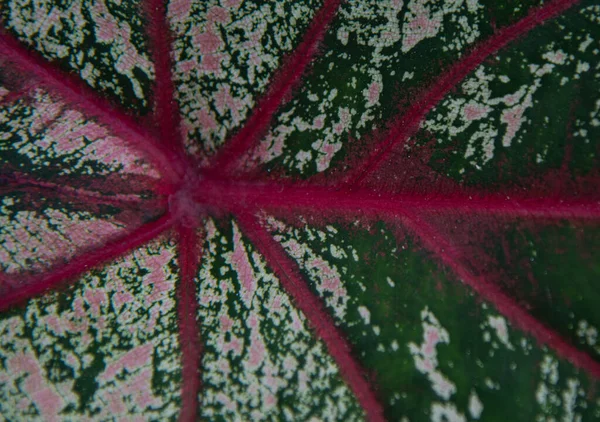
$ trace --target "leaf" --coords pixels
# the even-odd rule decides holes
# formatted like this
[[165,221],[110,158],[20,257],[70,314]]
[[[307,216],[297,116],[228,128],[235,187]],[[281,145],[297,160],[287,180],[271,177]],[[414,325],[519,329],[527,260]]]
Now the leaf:
[[318,420],[594,420],[600,418],[596,380],[600,375],[598,263],[600,259],[598,144],[600,5],[592,1],[387,1],[287,0],[283,1],[87,0],[79,2],[10,0],[1,5],[0,52],[0,414],[7,420],[133,419]]

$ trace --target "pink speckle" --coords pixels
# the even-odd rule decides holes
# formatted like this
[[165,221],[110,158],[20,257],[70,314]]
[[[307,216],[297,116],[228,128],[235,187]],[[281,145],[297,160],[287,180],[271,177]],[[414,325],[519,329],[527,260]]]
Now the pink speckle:
[[231,265],[238,274],[238,277],[241,283],[241,295],[248,307],[257,288],[257,284],[252,267],[249,262],[244,245],[241,239],[241,235],[240,231],[236,229],[234,233],[234,250],[231,256]]
[[302,322],[299,317],[297,313],[293,312],[291,316],[292,318],[292,327],[294,331],[298,332],[302,330],[304,328]]
[[437,17],[433,18],[429,16],[429,10],[423,5],[424,1],[422,0],[417,3],[414,11],[415,15],[408,14],[409,19],[403,28],[404,36],[402,42],[402,51],[407,52],[422,40],[435,36],[439,31],[441,27],[441,19]]
[[317,170],[321,172],[325,170],[329,167],[331,161],[336,152],[341,149],[341,143],[334,144],[324,143],[319,150],[320,154],[317,160]]
[[238,8],[240,5],[242,0],[224,0],[223,4],[227,7],[232,8]]
[[214,25],[218,23],[223,24],[230,23],[231,19],[229,11],[224,8],[217,6],[212,6],[207,13],[207,19],[208,23]]
[[127,291],[117,291],[112,297],[113,304],[117,310],[120,310],[125,303],[129,303],[133,301],[134,297]]
[[381,84],[377,83],[378,82],[374,82],[369,86],[368,91],[368,105],[372,105],[376,104],[379,100],[380,95],[382,88]]
[[250,356],[248,362],[249,368],[253,369],[257,369],[263,361],[265,356],[265,346],[262,340],[257,336],[253,336],[251,341],[250,352],[249,351]]
[[200,109],[194,113],[194,117],[197,119],[198,123],[203,131],[217,129],[217,123],[213,114],[205,109]]
[[171,0],[169,7],[169,11],[170,17],[173,22],[183,22],[189,17],[192,6],[192,0]]
[[273,407],[276,405],[277,401],[274,395],[270,394],[268,394],[265,400],[265,404],[269,407]]
[[241,108],[241,104],[239,100],[235,99],[231,94],[229,85],[226,85],[219,88],[214,97],[215,99],[215,105],[220,112],[230,111],[235,121],[239,118],[239,109]]
[[278,128],[280,133],[276,136],[268,135],[259,145],[254,154],[254,157],[263,163],[268,162],[281,155],[282,155],[285,141],[286,134],[290,133],[291,129],[287,127]]
[[523,115],[526,109],[531,103],[526,101],[526,103],[522,105],[504,111],[501,116],[501,121],[507,125],[507,129],[502,141],[502,145],[505,147],[510,147],[512,140],[520,128],[524,120]]
[[317,129],[321,129],[324,127],[324,123],[325,121],[324,117],[320,116],[320,117],[315,118],[313,122],[313,128]]
[[435,327],[428,327],[426,331],[425,338],[425,345],[423,349],[423,354],[427,357],[433,356],[435,353],[435,348],[440,339],[438,331]]
[[248,326],[254,329],[258,327],[258,321],[256,315],[253,314],[248,320]]
[[230,330],[232,327],[234,323],[234,322],[232,319],[225,315],[224,315],[220,317],[220,321],[222,330],[226,332]]
[[86,289],[84,294],[87,304],[90,306],[91,316],[96,316],[100,315],[100,309],[101,305],[108,303],[108,298],[105,291],[98,289]]
[[190,74],[192,70],[197,69],[199,66],[198,62],[194,59],[189,59],[191,60],[186,60],[180,61],[177,63],[177,67],[179,71],[186,75]]
[[281,296],[276,296],[273,301],[271,306],[271,310],[275,312],[278,312],[283,309],[281,303]]
[[206,55],[202,57],[201,70],[208,73],[215,73],[219,72],[221,68],[221,64],[224,58],[224,54],[214,54],[212,55]]
[[231,411],[234,411],[236,408],[235,404],[228,396],[223,393],[218,393],[216,397],[217,401],[222,404],[226,408]]
[[38,362],[32,354],[28,354],[20,353],[9,359],[7,365],[9,373],[13,374],[14,378],[26,375],[23,385],[24,390],[31,398],[35,406],[41,414],[42,419],[49,421],[55,421],[59,420],[58,415],[59,411],[64,407],[64,403],[62,399],[46,382],[43,371]]
[[489,113],[490,109],[488,106],[484,106],[477,104],[467,104],[463,110],[463,114],[466,121],[472,121],[480,119],[485,117]]
[[195,37],[193,41],[198,47],[203,55],[210,54],[216,52],[223,44],[223,43],[220,37],[212,32],[208,31],[200,34]]
[[110,42],[114,42],[115,39],[120,38],[129,39],[129,32],[126,28],[120,30],[115,21],[110,14],[103,2],[97,2],[92,8],[92,12],[94,16],[96,32],[96,36],[99,41],[107,43]]
[[48,315],[44,320],[48,327],[52,330],[54,334],[59,335],[63,334],[65,332],[65,328],[61,320],[55,315]]
[[151,361],[153,348],[152,344],[149,343],[130,350],[115,361],[107,365],[107,367],[99,377],[100,379],[105,380],[114,379],[114,377],[125,369],[131,372],[136,369],[151,365]]
[[230,351],[234,351],[236,355],[240,355],[242,351],[242,343],[237,337],[233,337],[230,341],[222,345],[222,349],[224,354],[226,354]]

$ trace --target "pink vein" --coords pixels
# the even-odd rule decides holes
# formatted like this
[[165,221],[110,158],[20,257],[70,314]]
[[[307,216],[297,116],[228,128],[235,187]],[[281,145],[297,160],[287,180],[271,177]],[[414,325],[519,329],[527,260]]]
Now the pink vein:
[[74,278],[91,269],[115,259],[148,242],[170,228],[175,222],[169,213],[157,220],[144,225],[122,236],[117,237],[92,250],[72,259],[69,263],[62,266],[57,266],[51,269],[46,273],[33,279],[25,284],[21,281],[9,283],[17,286],[17,290],[6,292],[0,299],[0,312],[38,295],[58,287],[70,279]]
[[254,216],[244,213],[237,215],[240,227],[265,258],[286,290],[293,298],[297,307],[303,312],[319,337],[323,340],[330,354],[336,361],[344,378],[356,396],[370,420],[375,421],[383,420],[383,410],[364,376],[364,371],[352,356],[351,347],[336,328],[332,319],[323,306],[319,298],[313,295],[303,279],[296,263],[288,257],[283,249],[260,224]]
[[388,157],[396,145],[404,143],[409,138],[416,133],[421,122],[429,111],[443,99],[455,86],[488,57],[518,38],[548,20],[557,16],[578,2],[577,0],[555,0],[530,11],[527,16],[515,23],[501,30],[496,34],[477,46],[468,54],[462,58],[437,79],[433,86],[401,116],[389,130],[381,148],[367,160],[358,176],[351,181],[350,185],[359,185],[366,177],[377,169]]
[[173,183],[179,182],[181,169],[176,165],[180,160],[144,130],[130,117],[102,99],[78,79],[68,75],[40,57],[35,53],[28,50],[4,30],[0,27],[0,54],[8,57],[10,62],[16,64],[20,72],[28,77],[33,76],[44,85],[58,94],[69,103],[77,105],[79,109],[94,116],[113,133],[138,150],[148,155],[152,162],[157,165],[163,176]]
[[472,274],[461,262],[461,253],[455,246],[448,242],[442,234],[438,232],[429,224],[418,217],[413,213],[405,213],[403,220],[407,225],[422,241],[425,247],[437,254],[441,261],[456,273],[460,279],[474,290],[485,300],[490,302],[517,327],[530,334],[540,342],[551,348],[560,356],[578,367],[583,369],[596,378],[600,378],[600,362],[596,361],[586,353],[579,350],[563,337],[555,330],[543,324],[531,315],[512,298],[501,291],[499,287],[488,281],[483,277]]
[[180,273],[180,282],[178,288],[178,304],[179,332],[182,354],[182,367],[183,381],[181,397],[182,404],[179,421],[197,421],[197,412],[199,405],[198,395],[201,387],[200,374],[200,365],[202,348],[197,319],[197,297],[195,279],[202,256],[201,248],[199,243],[201,239],[194,228],[178,225],[178,250]]
[[124,194],[109,195],[101,192],[72,187],[65,184],[60,184],[37,180],[28,176],[20,174],[11,174],[7,180],[0,174],[0,192],[9,192],[17,190],[29,190],[42,192],[42,196],[47,198],[53,196],[61,197],[73,201],[100,204],[108,204],[127,207],[136,206],[142,203],[149,204],[156,202],[154,206],[158,206],[159,201],[151,200],[145,200],[138,195]]
[[183,153],[183,142],[180,130],[181,119],[175,96],[175,91],[172,71],[173,63],[171,55],[171,32],[169,27],[166,1],[160,0],[147,0],[145,4],[146,14],[149,18],[148,26],[149,43],[152,53],[155,70],[155,85],[154,89],[155,115],[159,128],[160,138],[163,144],[179,155]]
[[232,137],[213,160],[209,171],[221,174],[229,174],[234,170],[238,160],[254,146],[260,136],[268,127],[274,114],[285,101],[293,89],[298,83],[312,60],[318,52],[318,45],[324,37],[327,28],[333,19],[340,4],[340,0],[325,0],[323,5],[314,17],[298,47],[294,50],[274,76],[266,94],[259,100],[251,116],[239,132]]
[[249,211],[254,211],[262,208],[279,209],[309,209],[319,211],[345,211],[374,212],[390,214],[398,214],[406,210],[453,210],[465,212],[535,217],[596,219],[600,218],[600,200],[587,198],[566,199],[554,198],[521,198],[514,196],[488,194],[472,195],[461,193],[438,196],[375,193],[371,191],[359,190],[333,190],[329,188],[260,183],[233,183],[204,180],[194,193],[196,201],[210,207],[231,211],[243,208]]

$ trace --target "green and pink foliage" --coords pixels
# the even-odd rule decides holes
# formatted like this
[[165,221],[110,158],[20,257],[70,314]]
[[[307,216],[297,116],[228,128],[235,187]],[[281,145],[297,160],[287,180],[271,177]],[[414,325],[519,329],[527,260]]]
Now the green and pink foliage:
[[596,1],[376,0],[196,0],[5,0],[0,6],[0,411],[3,420],[400,420],[463,421],[472,420],[575,421],[600,419],[597,380],[600,376],[600,289],[600,165],[600,4]]

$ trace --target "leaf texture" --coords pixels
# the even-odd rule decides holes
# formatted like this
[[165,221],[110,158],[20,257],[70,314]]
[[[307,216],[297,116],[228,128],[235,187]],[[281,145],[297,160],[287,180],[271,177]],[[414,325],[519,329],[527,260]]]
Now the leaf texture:
[[595,1],[387,0],[383,1],[291,0],[272,2],[229,0],[81,0],[6,0],[0,7],[0,413],[3,420],[400,420],[463,421],[472,420],[575,421],[600,419],[598,313],[600,263],[600,176],[598,172],[600,5]]

